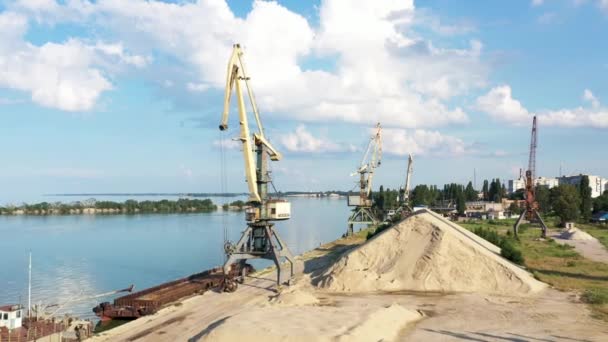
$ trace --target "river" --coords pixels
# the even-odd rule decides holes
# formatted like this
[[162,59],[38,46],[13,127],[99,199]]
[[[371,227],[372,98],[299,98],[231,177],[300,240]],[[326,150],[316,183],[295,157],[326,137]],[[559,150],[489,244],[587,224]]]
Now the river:
[[[100,301],[105,300],[111,301],[112,297],[95,300],[72,302],[75,298],[87,296],[127,287],[131,284],[140,289],[185,276],[219,265],[223,262],[223,230],[224,224],[228,227],[229,239],[236,241],[245,226],[244,212],[218,212],[208,213],[178,214],[106,215],[38,216],[0,216],[0,305],[19,302],[27,306],[28,254],[32,252],[32,303],[65,303],[57,314],[68,313],[85,318],[95,318],[90,309]],[[277,223],[278,231],[293,253],[300,254],[323,243],[335,240],[345,232],[349,210],[344,199],[324,199],[295,197],[290,199],[292,206],[292,219]],[[236,199],[215,197],[212,201],[219,205]],[[112,200],[124,200],[127,198],[112,198]],[[81,198],[67,198],[71,201]],[[256,262],[256,266],[266,266]]]

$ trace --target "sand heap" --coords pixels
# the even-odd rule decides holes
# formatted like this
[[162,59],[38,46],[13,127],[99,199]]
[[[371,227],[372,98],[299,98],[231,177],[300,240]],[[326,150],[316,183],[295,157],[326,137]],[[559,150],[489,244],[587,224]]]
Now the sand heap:
[[577,228],[569,228],[571,229],[564,230],[559,236],[560,239],[571,240],[580,240],[584,241],[595,240],[595,238],[589,234]]
[[405,220],[344,255],[323,274],[316,279],[317,286],[333,291],[346,292],[400,291],[407,290],[415,291],[466,292],[475,292],[505,294],[528,294],[542,290],[546,285],[536,280],[526,271],[500,256],[499,248],[465,229],[428,210],[422,210]]

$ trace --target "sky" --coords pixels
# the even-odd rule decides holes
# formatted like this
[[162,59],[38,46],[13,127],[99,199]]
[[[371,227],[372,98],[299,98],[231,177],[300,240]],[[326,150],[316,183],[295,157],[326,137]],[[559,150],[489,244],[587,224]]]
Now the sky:
[[[516,177],[527,164],[532,118],[536,114],[539,124],[537,175],[553,177],[563,174],[587,173],[608,177],[608,164],[603,156],[608,144],[608,0],[431,1],[393,0],[240,1],[234,0],[163,1],[157,0],[0,0],[0,145],[2,149],[0,189],[3,199],[51,193],[150,192],[246,192],[241,145],[232,139],[238,135],[238,114],[232,103],[228,132],[220,133],[218,126],[222,112],[227,63],[234,43],[242,44],[248,74],[269,140],[285,157],[271,166],[277,190],[351,190],[357,181],[350,175],[357,167],[377,121],[383,125],[383,160],[375,175],[375,184],[395,189],[404,183],[408,152],[414,155],[413,184],[465,183],[476,179],[478,188],[484,179]],[[224,164],[221,157],[220,146],[227,148]],[[220,186],[225,176],[227,187]]]

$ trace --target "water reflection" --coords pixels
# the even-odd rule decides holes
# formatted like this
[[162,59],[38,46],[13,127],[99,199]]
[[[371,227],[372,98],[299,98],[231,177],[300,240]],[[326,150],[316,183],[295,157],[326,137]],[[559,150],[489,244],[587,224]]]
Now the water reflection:
[[[58,216],[0,216],[0,237],[0,250],[2,254],[0,272],[0,304],[20,302],[27,305],[27,260],[30,249],[33,256],[33,302],[63,303],[81,295],[87,296],[124,288],[133,283],[140,289],[185,276],[223,263],[223,221],[227,222],[230,240],[236,241],[245,227],[243,213],[229,212],[224,216],[218,213],[91,216],[90,215]],[[294,254],[300,254],[323,243],[336,239],[344,233],[349,212],[344,200],[292,198],[292,220],[277,223],[277,230]],[[99,300],[70,303],[60,312],[69,312],[86,317],[92,317],[91,309]],[[259,262],[256,267],[266,266],[269,262]]]

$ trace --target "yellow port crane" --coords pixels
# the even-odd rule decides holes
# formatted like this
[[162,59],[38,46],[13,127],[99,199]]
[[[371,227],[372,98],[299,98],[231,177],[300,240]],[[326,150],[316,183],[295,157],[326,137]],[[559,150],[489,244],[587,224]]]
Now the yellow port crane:
[[413,157],[411,152],[408,157],[408,163],[406,175],[405,183],[404,187],[400,189],[399,196],[399,212],[411,212],[412,210],[411,206],[409,202],[411,182],[413,171]]
[[[247,227],[236,244],[226,241],[224,247],[227,259],[224,265],[224,273],[229,274],[231,265],[236,262],[240,262],[243,267],[246,260],[259,258],[273,260],[277,269],[277,286],[281,285],[281,259],[285,258],[290,264],[290,280],[293,276],[294,257],[275,230],[273,221],[290,219],[291,213],[291,207],[289,202],[281,199],[272,199],[268,193],[268,183],[271,183],[267,157],[274,161],[279,161],[282,157],[266,138],[255,100],[244,65],[242,58],[243,52],[239,44],[235,44],[228,64],[222,120],[219,126],[220,130],[227,130],[231,97],[234,90],[237,101],[239,115],[240,131],[239,139],[242,143],[246,180],[248,184],[249,196],[247,203],[249,207],[246,211],[246,217]],[[250,134],[247,114],[242,86],[245,85],[258,129],[257,133]],[[225,286],[231,291],[236,289],[236,283],[232,282]],[[246,266],[240,269],[247,270]]]
[[366,149],[359,167],[351,176],[359,175],[359,194],[352,196],[349,195],[347,199],[347,205],[355,207],[351,215],[348,220],[348,229],[346,235],[351,236],[354,232],[354,224],[377,224],[378,220],[371,210],[372,204],[372,200],[370,197],[372,187],[372,183],[375,169],[380,166],[382,154],[382,131],[380,123],[377,123],[375,132],[371,138]]

